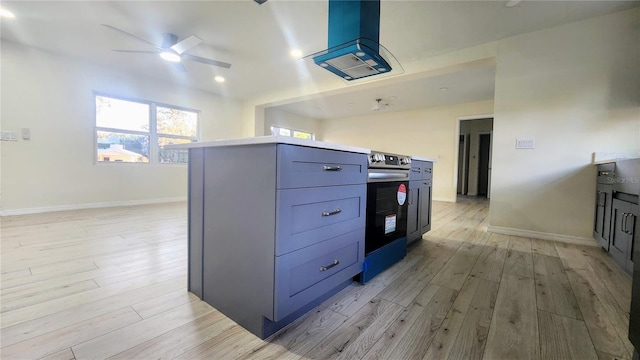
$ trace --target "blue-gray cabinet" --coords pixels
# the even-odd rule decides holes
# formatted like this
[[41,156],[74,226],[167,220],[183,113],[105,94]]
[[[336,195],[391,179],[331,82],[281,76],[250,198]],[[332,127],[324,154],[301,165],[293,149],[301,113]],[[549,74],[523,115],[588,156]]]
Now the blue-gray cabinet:
[[233,146],[216,146],[190,149],[189,176],[189,290],[262,339],[271,335],[350,283],[355,275],[363,270],[367,164],[367,154],[278,143]]
[[594,215],[593,236],[621,267],[631,274],[634,270],[634,249],[638,243],[637,239],[639,231],[638,224],[640,189],[640,160],[624,160],[598,165],[597,172],[595,207]]
[[431,229],[432,184],[433,163],[425,161],[413,160],[411,164],[410,175],[408,200],[409,202],[407,222],[407,240],[409,245],[423,237],[423,235]]

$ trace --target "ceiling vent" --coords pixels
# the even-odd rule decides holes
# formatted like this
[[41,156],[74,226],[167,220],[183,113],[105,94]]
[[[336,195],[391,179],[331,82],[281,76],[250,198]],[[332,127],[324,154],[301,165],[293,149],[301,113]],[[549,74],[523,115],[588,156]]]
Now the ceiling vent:
[[379,44],[380,12],[380,0],[329,0],[328,45],[328,49],[310,56],[316,64],[349,81],[380,74],[389,73],[392,69],[391,65],[381,54],[381,49],[385,49]]

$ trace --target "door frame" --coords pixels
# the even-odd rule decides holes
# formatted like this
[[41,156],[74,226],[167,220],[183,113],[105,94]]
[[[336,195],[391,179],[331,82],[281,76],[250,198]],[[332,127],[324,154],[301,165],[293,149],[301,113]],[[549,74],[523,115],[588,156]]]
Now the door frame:
[[[454,202],[457,201],[458,170],[459,164],[459,141],[460,129],[461,121],[472,120],[477,120],[489,118],[494,118],[494,128],[495,126],[495,117],[493,113],[489,114],[485,114],[468,116],[457,117],[456,125],[456,129],[454,135],[454,149],[455,157],[454,155],[453,178]],[[490,155],[492,152],[492,147],[490,150]]]

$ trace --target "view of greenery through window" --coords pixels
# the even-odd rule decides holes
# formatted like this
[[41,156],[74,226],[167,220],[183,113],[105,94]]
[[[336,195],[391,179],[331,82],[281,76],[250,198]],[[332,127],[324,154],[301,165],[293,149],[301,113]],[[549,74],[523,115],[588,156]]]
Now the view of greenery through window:
[[314,134],[309,132],[285,128],[283,127],[271,126],[271,129],[272,135],[289,136],[296,137],[294,138],[308,139],[313,140],[314,138]]
[[96,95],[96,118],[97,162],[151,162],[170,163],[187,163],[189,153],[185,150],[173,150],[165,149],[164,145],[190,143],[198,140],[198,112],[185,110],[149,102],[141,102],[125,100]]

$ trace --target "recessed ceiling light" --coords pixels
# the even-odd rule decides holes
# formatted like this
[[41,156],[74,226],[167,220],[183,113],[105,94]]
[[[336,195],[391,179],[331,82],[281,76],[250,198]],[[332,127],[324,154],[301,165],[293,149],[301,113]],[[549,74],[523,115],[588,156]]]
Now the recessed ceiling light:
[[505,3],[505,7],[509,8],[514,7],[518,5],[523,1],[521,0],[509,0]]
[[445,92],[449,90],[449,88],[447,87],[441,87],[439,90],[443,92]]
[[290,52],[290,56],[296,59],[297,59],[301,58],[303,54],[301,50],[297,49],[292,49]]
[[2,8],[0,8],[0,17],[9,18],[15,18],[15,14],[14,14],[10,11],[6,9]]
[[221,76],[216,76],[215,75],[214,80],[219,83],[223,83],[225,82],[225,78]]
[[181,61],[181,59],[179,55],[173,52],[169,51],[164,51],[160,53],[160,57],[165,60],[168,61],[177,63]]

